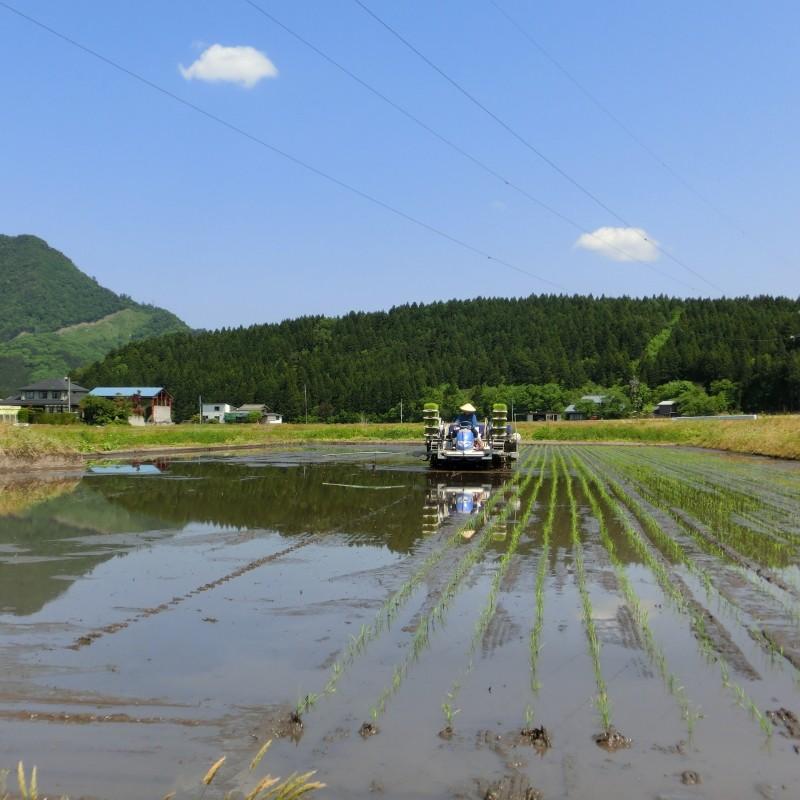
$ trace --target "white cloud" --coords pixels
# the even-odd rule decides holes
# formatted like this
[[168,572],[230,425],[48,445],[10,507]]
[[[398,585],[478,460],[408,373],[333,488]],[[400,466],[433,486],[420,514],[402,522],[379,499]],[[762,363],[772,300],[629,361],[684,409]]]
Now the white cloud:
[[275,78],[278,74],[277,68],[265,54],[250,46],[226,46],[219,44],[213,44],[203,51],[197,60],[187,68],[181,64],[178,69],[186,80],[196,79],[208,82],[224,82],[237,83],[247,88],[251,88],[264,78]]
[[601,227],[590,233],[583,233],[575,243],[576,247],[596,252],[615,261],[635,261],[648,262],[657,260],[659,253],[657,248],[658,242],[648,235],[644,229],[629,227]]

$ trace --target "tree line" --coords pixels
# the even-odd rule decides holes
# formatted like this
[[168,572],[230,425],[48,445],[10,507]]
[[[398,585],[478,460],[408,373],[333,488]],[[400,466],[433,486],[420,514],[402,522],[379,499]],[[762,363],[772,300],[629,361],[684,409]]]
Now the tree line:
[[659,393],[648,387],[669,387],[700,409],[788,412],[800,408],[800,324],[800,299],[766,296],[725,299],[691,299],[536,295],[517,299],[484,298],[398,306],[386,312],[353,312],[340,317],[308,316],[282,322],[206,332],[179,333],[131,343],[73,376],[81,385],[163,385],[174,395],[176,419],[190,419],[202,394],[205,402],[265,403],[291,420],[338,421],[398,419],[401,398],[408,418],[418,414],[421,402],[471,394],[481,403],[484,396],[509,402],[512,386],[518,410],[558,410],[592,388],[626,399],[624,413],[644,411]]

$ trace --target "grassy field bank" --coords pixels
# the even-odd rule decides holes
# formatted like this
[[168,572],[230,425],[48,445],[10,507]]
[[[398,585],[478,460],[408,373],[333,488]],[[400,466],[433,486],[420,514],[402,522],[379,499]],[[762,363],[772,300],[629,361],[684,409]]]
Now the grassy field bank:
[[[324,424],[263,426],[255,425],[182,425],[154,428],[66,426],[33,426],[26,428],[0,427],[0,467],[13,468],[24,463],[45,466],[48,461],[74,462],[86,455],[181,448],[216,448],[247,445],[298,444],[309,442],[421,442],[421,424],[400,424],[328,425]],[[729,421],[703,420],[682,422],[654,419],[544,423],[520,423],[519,430],[525,441],[588,442],[627,442],[653,444],[677,444],[795,459],[800,459],[800,416],[765,416],[753,421]]]

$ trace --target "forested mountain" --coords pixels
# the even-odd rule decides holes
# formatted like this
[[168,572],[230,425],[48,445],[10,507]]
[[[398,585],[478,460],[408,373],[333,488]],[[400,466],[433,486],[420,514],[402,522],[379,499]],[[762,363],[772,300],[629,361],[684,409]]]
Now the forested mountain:
[[567,387],[627,385],[634,376],[650,386],[684,378],[708,386],[722,378],[734,382],[735,404],[746,409],[771,410],[798,408],[800,397],[800,352],[791,336],[800,333],[800,300],[766,297],[712,300],[682,300],[662,296],[642,299],[544,295],[518,299],[485,299],[404,305],[385,312],[354,312],[340,318],[306,317],[279,323],[210,332],[177,334],[129,344],[79,374],[82,385],[164,385],[175,395],[177,416],[184,419],[195,411],[199,394],[208,402],[264,402],[294,420],[304,415],[304,390],[307,386],[309,414],[320,419],[345,419],[363,413],[380,418],[393,413],[401,397],[412,414],[430,387],[554,383]]
[[133,340],[187,329],[186,325],[168,311],[134,302],[103,287],[82,272],[65,256],[35,236],[25,235],[13,237],[0,235],[0,397],[34,379],[63,376],[67,371],[100,358],[112,349]]

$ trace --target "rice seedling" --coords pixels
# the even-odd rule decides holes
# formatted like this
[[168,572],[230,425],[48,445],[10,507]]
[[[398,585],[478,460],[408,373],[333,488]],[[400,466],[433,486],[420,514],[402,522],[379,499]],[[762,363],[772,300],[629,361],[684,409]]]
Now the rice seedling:
[[[517,549],[522,534],[525,529],[532,514],[544,479],[545,471],[543,463],[536,483],[527,502],[525,510],[518,520],[514,523],[507,547],[495,571],[485,603],[476,622],[468,653],[468,660],[466,666],[454,681],[447,695],[448,701],[442,704],[442,708],[447,718],[452,703],[457,699],[464,677],[472,671],[475,650],[482,639],[497,609],[497,599],[502,581],[506,574]],[[447,727],[452,728],[451,719],[447,719]]]
[[602,510],[587,481],[585,468],[579,456],[573,454],[571,460],[580,481],[583,492],[589,502],[594,516],[598,523],[600,539],[608,555],[618,582],[640,634],[646,651],[651,662],[657,669],[669,692],[675,698],[687,727],[687,733],[691,742],[699,712],[690,701],[683,686],[669,669],[666,655],[656,642],[649,623],[647,610],[643,606],[629,579],[624,567],[617,554],[613,541],[609,535]]
[[592,603],[587,589],[582,545],[580,537],[578,511],[572,484],[572,479],[562,454],[559,453],[559,462],[565,481],[570,513],[570,531],[575,563],[575,570],[582,608],[584,626],[594,673],[597,692],[594,702],[600,716],[603,730],[607,731],[612,727],[611,714],[611,705],[605,680],[603,676],[600,655],[601,647],[594,622]]
[[[450,550],[463,541],[462,533],[476,523],[470,518],[459,525],[438,549],[433,550],[402,585],[384,601],[371,624],[361,626],[357,634],[351,636],[342,656],[332,664],[329,676],[320,693],[306,695],[295,705],[295,713],[298,718],[307,713],[323,698],[334,694],[345,672],[366,649],[369,644],[390,628],[397,615],[419,586]],[[540,465],[545,456],[539,448],[531,451],[515,472],[505,488],[516,495],[519,482],[530,477]],[[484,505],[481,519],[485,525],[491,514],[505,498],[505,491],[496,491]]]
[[[537,575],[535,587],[535,621],[531,631],[529,646],[530,660],[530,685],[533,693],[537,694],[540,688],[537,673],[538,660],[542,645],[541,637],[544,621],[544,604],[545,596],[544,589],[549,559],[549,545],[556,514],[559,472],[556,468],[555,458],[551,462],[551,476],[550,493],[548,503],[548,512],[543,526],[541,548],[537,568]],[[531,727],[532,719],[525,727]]]
[[[772,577],[768,572],[741,559],[733,562],[725,547],[708,541],[708,536],[689,523],[679,511],[659,497],[650,494],[648,486],[628,475],[638,492],[656,507],[670,515],[679,529],[693,542],[723,562],[729,562],[726,567],[749,583],[753,589],[767,600],[771,599],[777,602],[796,624],[800,621],[800,609],[791,597],[784,591],[783,582]],[[647,529],[648,533],[663,551],[668,552],[673,559],[680,562],[702,582],[709,600],[715,599],[748,633],[771,657],[775,654],[759,634],[758,628],[753,629],[742,617],[741,610],[734,600],[728,597],[709,572],[674,539],[666,534],[641,505],[628,495],[627,501]],[[609,480],[610,486],[620,498],[626,493],[616,482]],[[604,453],[602,460],[617,467],[617,461]]]
[[[772,734],[770,726],[762,726],[760,722],[762,715],[755,704],[741,687],[729,680],[729,668],[723,655],[716,650],[705,625],[704,617],[693,604],[689,603],[668,572],[663,562],[656,557],[640,533],[631,522],[629,517],[623,510],[623,506],[606,490],[606,482],[613,487],[618,496],[633,508],[637,505],[607,474],[603,480],[589,467],[585,466],[587,477],[619,521],[628,541],[654,575],[665,596],[669,599],[676,610],[688,617],[695,635],[700,651],[709,662],[716,662],[719,666],[724,687],[736,696],[738,705],[748,709],[768,736]],[[644,510],[639,506],[640,513],[645,514]],[[651,525],[656,523],[650,519]]]
[[[480,538],[462,558],[451,575],[436,605],[422,618],[408,647],[405,657],[394,667],[391,683],[386,686],[370,709],[372,720],[378,720],[385,712],[388,701],[398,692],[411,667],[430,643],[431,632],[444,622],[448,610],[458,592],[461,583],[483,556],[492,539],[492,533],[495,527],[504,523],[512,509],[512,503],[508,502],[488,523],[481,532]],[[535,476],[532,472],[523,479],[522,484],[514,489],[511,499],[523,494]]]

